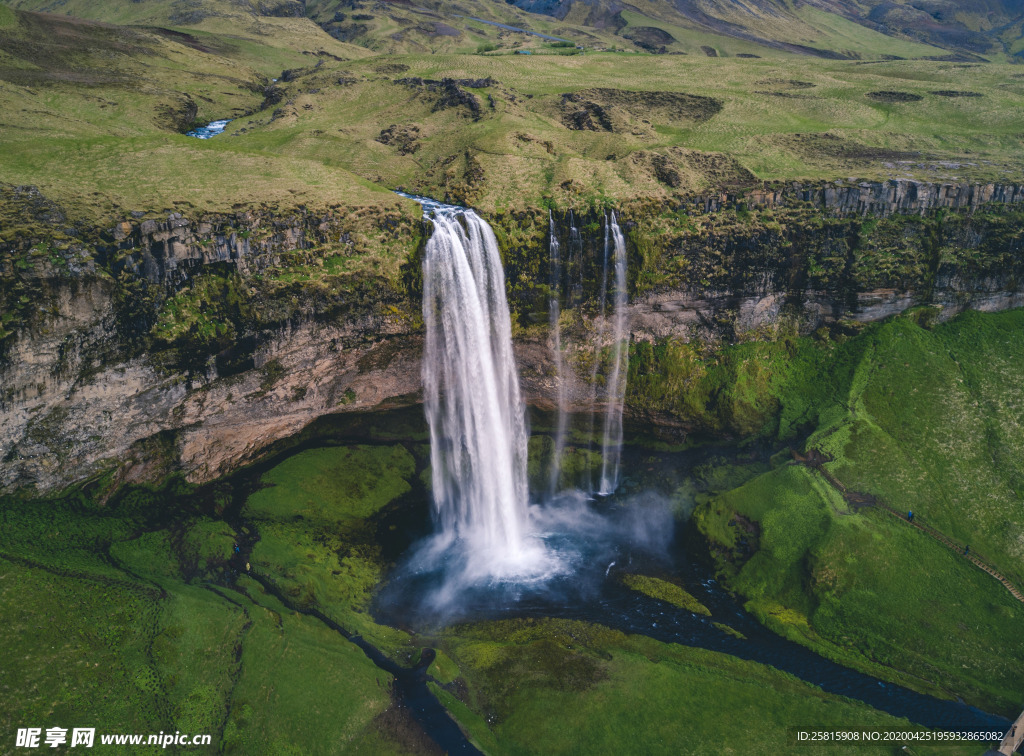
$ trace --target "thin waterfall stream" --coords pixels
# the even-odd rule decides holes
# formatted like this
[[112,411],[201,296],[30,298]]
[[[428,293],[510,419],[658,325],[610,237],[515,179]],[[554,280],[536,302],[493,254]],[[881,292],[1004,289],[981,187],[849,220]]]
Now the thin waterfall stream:
[[[615,277],[613,292],[613,323],[612,366],[606,386],[607,400],[602,449],[602,466],[599,493],[607,496],[618,488],[623,432],[622,424],[627,376],[624,361],[628,354],[627,327],[626,254],[625,241],[614,212],[609,217],[610,234],[614,250],[613,262]],[[607,262],[607,235],[605,258]]]
[[553,218],[549,210],[549,250],[550,272],[549,315],[557,392],[557,418],[555,431],[554,444],[549,476],[549,498],[557,494],[561,473],[561,465],[565,444],[568,420],[565,366],[562,349],[560,293],[562,288],[562,264],[559,243]]

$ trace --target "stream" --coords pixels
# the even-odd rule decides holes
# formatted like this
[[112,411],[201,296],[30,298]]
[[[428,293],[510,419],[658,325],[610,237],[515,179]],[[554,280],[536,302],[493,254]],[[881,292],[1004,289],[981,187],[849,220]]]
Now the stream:
[[231,119],[224,119],[211,122],[205,126],[198,127],[186,133],[186,136],[202,139],[209,139],[224,132],[228,123],[230,123]]

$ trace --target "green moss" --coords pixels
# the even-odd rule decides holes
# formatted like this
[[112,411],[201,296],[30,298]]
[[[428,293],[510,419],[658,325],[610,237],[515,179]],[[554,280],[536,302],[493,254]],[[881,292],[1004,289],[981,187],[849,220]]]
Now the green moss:
[[250,304],[244,292],[241,277],[233,271],[218,270],[216,266],[207,266],[203,273],[193,278],[189,286],[176,294],[163,304],[153,328],[153,335],[157,342],[176,347],[190,353],[206,354],[220,350],[232,344],[245,329],[245,324],[252,316]]
[[202,519],[195,522],[185,531],[180,548],[183,558],[191,565],[193,570],[206,574],[210,574],[224,567],[234,556],[234,550],[238,537],[233,528],[225,522],[207,519]]
[[713,622],[712,625],[724,633],[739,640],[746,640],[746,636],[741,632],[725,624],[717,622]]
[[[563,449],[560,459],[559,474],[556,486],[559,490],[587,485],[594,472],[600,469],[601,457],[598,451],[567,444]],[[550,475],[554,452],[554,441],[550,436],[532,435],[528,443],[528,472],[531,490],[547,490],[550,485]]]
[[683,588],[673,583],[655,577],[631,574],[626,574],[621,577],[622,583],[630,589],[696,614],[711,616],[711,612],[698,600]]
[[415,472],[415,459],[402,445],[386,446],[345,446],[310,449],[290,456],[262,476],[260,481],[268,485],[249,496],[242,513],[255,524],[260,538],[251,551],[251,570],[278,586],[290,604],[323,612],[353,633],[359,633],[388,650],[404,646],[409,639],[403,632],[377,625],[365,611],[384,572],[375,526],[366,520],[410,489],[409,479]]
[[435,659],[427,670],[427,674],[443,685],[449,684],[459,676],[460,671],[457,665],[442,651],[438,651]]
[[411,489],[407,480],[415,471],[415,459],[402,445],[383,446],[328,447],[304,451],[290,457],[265,474],[261,480],[268,486],[252,494],[245,506],[245,516],[284,522],[300,518],[317,527],[345,524],[371,515]]
[[280,360],[275,358],[268,361],[260,368],[260,384],[259,393],[265,394],[274,388],[279,381],[285,376],[286,370]]

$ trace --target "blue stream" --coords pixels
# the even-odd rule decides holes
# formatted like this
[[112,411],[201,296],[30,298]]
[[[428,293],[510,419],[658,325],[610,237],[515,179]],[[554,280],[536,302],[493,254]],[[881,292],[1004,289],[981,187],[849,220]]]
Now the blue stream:
[[224,132],[227,125],[231,119],[212,121],[207,126],[194,129],[186,133],[187,136],[203,139],[209,139]]

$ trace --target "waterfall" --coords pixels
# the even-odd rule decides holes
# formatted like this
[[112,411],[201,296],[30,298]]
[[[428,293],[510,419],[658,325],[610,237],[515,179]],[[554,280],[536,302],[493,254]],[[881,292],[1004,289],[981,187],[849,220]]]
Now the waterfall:
[[613,293],[613,325],[612,368],[606,383],[607,398],[602,449],[602,467],[599,493],[606,495],[614,492],[618,486],[623,430],[622,423],[627,374],[623,363],[628,351],[628,338],[626,316],[627,293],[626,286],[626,251],[624,239],[613,211],[606,225],[604,263],[605,277],[602,283],[602,312],[605,301],[607,275],[609,228],[614,250],[613,260],[615,279]]
[[[594,345],[599,345],[603,342],[605,330],[605,315],[607,303],[607,272],[609,256],[610,235],[607,214],[605,214],[603,226],[604,230],[603,258],[597,319],[598,325],[592,341]],[[599,370],[600,362],[595,355],[592,365],[590,381],[588,440],[588,450],[593,450],[595,426],[595,409],[598,397],[597,388],[597,377]],[[593,472],[588,462],[586,476],[583,482],[588,492],[593,492]]]
[[425,248],[423,308],[426,336],[423,370],[426,414],[430,430],[433,498],[438,531],[437,548],[439,552],[455,544],[465,572],[470,579],[521,577],[543,568],[544,550],[529,533],[527,474],[527,425],[512,345],[510,316],[506,296],[504,274],[493,230],[470,209],[434,208],[434,230]]
[[559,243],[552,215],[549,210],[549,257],[550,267],[549,320],[552,333],[553,349],[557,386],[557,399],[558,405],[554,444],[549,477],[549,495],[553,496],[557,492],[561,471],[561,462],[564,451],[568,417],[566,407],[567,403],[560,323],[561,308],[560,303],[562,276],[562,266]]
[[584,270],[583,257],[583,240],[579,230],[575,223],[573,213],[570,209],[569,218],[570,222],[569,237],[570,283],[570,295],[569,302],[571,307],[579,307],[583,301]]

